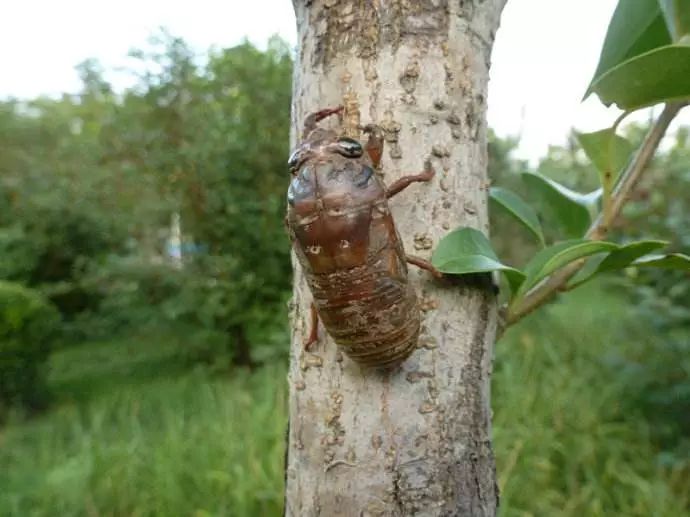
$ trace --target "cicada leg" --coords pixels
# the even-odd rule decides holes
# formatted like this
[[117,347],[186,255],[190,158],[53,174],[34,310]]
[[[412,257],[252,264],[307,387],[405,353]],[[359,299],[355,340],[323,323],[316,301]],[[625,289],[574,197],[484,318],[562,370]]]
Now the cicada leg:
[[416,266],[429,272],[436,278],[439,279],[443,277],[443,273],[442,273],[437,269],[428,261],[419,257],[411,255],[406,255],[406,260],[408,263],[416,265]]
[[435,172],[431,165],[430,161],[425,161],[425,168],[423,172],[419,174],[407,176],[398,179],[389,186],[386,191],[386,197],[389,199],[401,191],[414,182],[428,182],[435,176]]

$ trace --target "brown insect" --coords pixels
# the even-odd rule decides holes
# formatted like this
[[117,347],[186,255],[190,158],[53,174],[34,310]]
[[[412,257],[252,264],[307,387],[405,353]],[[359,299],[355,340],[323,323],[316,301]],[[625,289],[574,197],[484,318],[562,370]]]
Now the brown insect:
[[288,191],[288,210],[286,220],[290,236],[313,296],[311,333],[305,345],[307,349],[318,340],[318,318],[322,321],[328,333],[351,359],[364,365],[389,368],[400,364],[416,347],[420,325],[420,313],[415,293],[408,280],[406,261],[430,271],[436,276],[442,276],[429,262],[405,254],[388,205],[388,199],[412,183],[431,180],[435,174],[428,161],[422,173],[401,178],[387,188],[375,172],[379,164],[383,146],[383,132],[378,126],[368,125],[360,129],[369,135],[365,148],[356,140],[316,126],[319,121],[342,111],[342,107],[317,111],[306,118],[302,142],[290,156],[288,164],[292,178]]

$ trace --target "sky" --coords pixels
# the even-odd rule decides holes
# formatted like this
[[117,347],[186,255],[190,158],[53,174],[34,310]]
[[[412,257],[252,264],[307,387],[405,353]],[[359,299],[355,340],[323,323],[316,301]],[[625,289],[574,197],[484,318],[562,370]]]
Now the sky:
[[[108,69],[122,69],[128,66],[127,52],[132,48],[144,47],[149,36],[162,27],[183,38],[198,51],[237,44],[245,37],[261,47],[272,34],[278,34],[294,46],[296,39],[291,0],[199,0],[182,2],[177,0],[121,0],[114,2],[91,0],[23,0],[5,2],[0,20],[0,98],[11,96],[24,98],[78,91],[80,81],[73,67],[84,59],[95,57]],[[600,129],[611,125],[619,113],[615,108],[605,109],[593,95],[583,104],[581,99],[596,65],[608,22],[617,0],[508,0],[494,47],[489,94],[489,125],[501,136],[521,136],[518,156],[534,161],[545,154],[549,144],[564,144],[571,127],[584,131]],[[107,76],[117,86],[127,86],[127,78],[123,71]],[[631,119],[646,120],[650,113],[642,111]],[[690,114],[685,113],[678,123],[690,124]]]

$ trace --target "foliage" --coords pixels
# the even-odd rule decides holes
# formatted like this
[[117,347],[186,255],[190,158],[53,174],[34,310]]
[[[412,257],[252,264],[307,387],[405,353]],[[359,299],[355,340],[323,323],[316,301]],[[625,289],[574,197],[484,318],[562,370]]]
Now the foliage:
[[[638,380],[634,392],[639,404],[650,418],[657,419],[659,414],[674,415],[673,424],[656,427],[654,435],[664,446],[669,458],[690,458],[690,447],[687,442],[690,431],[690,424],[686,417],[690,412],[690,368],[688,351],[690,322],[690,276],[687,272],[650,269],[645,268],[631,271],[624,283],[630,302],[641,316],[641,322],[663,339],[656,338],[638,342],[640,353],[645,357],[621,362],[621,371]],[[617,225],[617,232],[638,239],[661,234],[670,241],[669,251],[690,254],[690,214],[687,209],[690,198],[690,129],[680,127],[670,147],[658,155]],[[655,353],[649,357],[645,354],[651,348]]]
[[11,406],[19,405],[31,409],[37,409],[43,406],[45,400],[43,367],[50,351],[52,342],[55,338],[59,319],[56,309],[37,292],[15,283],[0,281],[0,420]]
[[106,140],[116,152],[109,160],[119,161],[124,156],[138,164],[142,174],[149,175],[174,208],[180,212],[187,241],[202,252],[190,255],[185,265],[185,289],[163,305],[167,316],[193,323],[208,332],[207,342],[226,343],[217,351],[227,354],[229,342],[234,343],[234,359],[251,363],[246,336],[262,326],[264,313],[282,313],[290,276],[289,247],[282,224],[284,209],[284,159],[287,155],[291,62],[286,46],[275,39],[264,53],[247,43],[211,54],[205,67],[198,67],[193,54],[182,40],[164,33],[154,44],[152,51],[136,53],[144,68],[153,68],[158,71],[148,73],[137,87],[127,92],[114,123],[105,127]]
[[[664,147],[653,161],[639,162],[639,155],[630,159],[630,149],[641,145],[646,127],[629,126],[624,137],[617,134],[620,118],[611,128],[588,134],[575,134],[566,147],[551,147],[548,156],[539,165],[540,175],[523,174],[541,198],[541,205],[536,206],[547,244],[569,235],[568,228],[579,228],[569,234],[599,238],[608,231],[619,244],[606,253],[597,253],[587,260],[571,263],[547,276],[530,274],[540,255],[552,256],[561,246],[573,253],[577,249],[569,244],[558,244],[536,254],[532,259],[507,257],[505,261],[533,277],[532,281],[526,280],[511,303],[519,312],[520,298],[530,297],[529,289],[544,294],[552,285],[555,290],[569,290],[610,271],[628,268],[621,284],[625,286],[634,307],[634,319],[629,323],[631,347],[629,354],[612,353],[608,360],[613,367],[609,375],[629,393],[624,410],[641,413],[653,423],[647,432],[654,445],[663,448],[659,458],[666,465],[687,472],[689,424],[686,417],[690,407],[690,367],[686,359],[690,324],[689,252],[687,207],[690,191],[688,129],[680,128],[672,148]],[[687,9],[676,9],[680,3],[650,1],[620,2],[610,26],[598,68],[588,93],[595,92],[607,103],[613,102],[630,109],[658,101],[690,100],[686,77],[689,60],[683,40]],[[526,210],[507,210],[515,222],[534,234],[535,223]],[[623,182],[627,173],[640,165],[647,170],[633,193]],[[612,208],[616,195],[629,200],[622,213]],[[602,188],[600,212],[596,200],[593,179],[598,178]],[[509,188],[519,191],[523,199],[529,197],[514,181]],[[662,56],[684,55],[678,63]],[[599,246],[603,244],[580,241],[577,246]],[[666,255],[656,255],[662,247],[667,247]],[[569,224],[579,214],[579,225]],[[643,73],[637,69],[643,61],[646,67]],[[627,187],[622,194],[615,191],[622,185]],[[499,228],[498,241],[505,235]],[[616,318],[610,309],[607,317]]]
[[[432,260],[438,270],[443,273],[450,274],[482,273],[500,271],[505,275],[513,290],[517,290],[524,280],[524,274],[520,271],[500,263],[492,249],[489,241],[484,234],[477,230],[469,228],[461,228],[449,234],[434,251]],[[458,257],[458,249],[461,253]]]
[[[483,260],[476,260],[476,250],[468,248],[457,236],[467,229],[455,230],[438,243],[442,253],[435,253],[431,262],[448,274],[472,274],[500,271],[507,277],[511,292],[503,308],[503,324],[511,325],[551,299],[560,291],[578,286],[583,282],[569,282],[584,266],[589,278],[600,273],[630,266],[676,269],[685,273],[690,272],[690,256],[668,253],[662,256],[641,256],[636,252],[656,250],[659,241],[642,241],[625,246],[603,241],[640,176],[647,166],[669,124],[685,103],[690,102],[690,48],[685,40],[671,41],[671,34],[678,36],[686,30],[685,11],[676,4],[646,0],[635,3],[620,1],[611,21],[598,66],[587,93],[596,92],[604,104],[616,103],[627,111],[608,129],[575,136],[599,177],[600,189],[584,195],[540,174],[525,171],[521,178],[527,183],[531,195],[537,198],[536,213],[519,195],[504,188],[494,188],[490,195],[496,204],[505,209],[512,218],[539,239],[542,249],[520,266],[506,267],[491,249],[482,251]],[[633,145],[616,131],[627,112],[659,102],[669,103],[632,160]]]
[[636,2],[619,2],[613,15],[602,47],[600,59],[591,84],[588,89],[588,93],[593,91],[593,84],[597,78],[601,77],[620,64],[640,55],[671,42],[666,22],[664,20],[658,0],[640,0]]
[[38,516],[105,514],[119,515],[278,515],[282,507],[283,457],[285,422],[285,369],[275,364],[253,372],[235,371],[232,376],[213,376],[204,368],[191,370],[177,359],[178,345],[171,334],[71,346],[54,355],[51,364],[51,388],[60,402],[50,412],[30,421],[13,419],[3,431],[3,445],[0,450],[0,516]]
[[[503,263],[513,266],[523,264],[539,249],[540,241],[534,239],[531,229],[527,228],[508,210],[500,206],[492,194],[490,209],[490,228],[491,242],[497,256],[501,257]],[[498,186],[526,202],[529,193],[521,179],[521,173],[529,169],[529,164],[516,158],[515,153],[520,140],[513,138],[498,138],[493,131],[489,131],[488,140],[488,167],[489,177],[494,189]],[[540,229],[542,233],[546,230],[540,223]],[[529,209],[534,211],[533,206]]]
[[565,237],[570,238],[580,238],[587,230],[592,222],[599,198],[599,192],[595,191],[589,194],[582,194],[566,187],[549,178],[530,172],[524,172],[521,177],[529,189],[532,197],[536,198],[541,217],[551,228],[550,236],[558,235],[558,239]]
[[[616,226],[619,234],[626,234],[633,238],[646,238],[653,234],[662,235],[671,241],[670,249],[675,252],[690,251],[690,235],[687,230],[690,226],[690,214],[687,209],[690,198],[690,128],[680,127],[676,133],[668,149],[659,153],[648,172],[642,179],[638,188],[626,208]],[[640,127],[632,127],[628,130],[633,133],[641,131]],[[681,273],[675,280],[683,277]],[[678,282],[672,281],[670,285]]]
[[98,307],[92,311],[84,311],[70,326],[70,337],[75,340],[93,338],[121,337],[131,334],[134,328],[138,332],[165,327],[168,323],[162,309],[162,305],[179,294],[184,287],[183,273],[171,263],[163,260],[152,260],[148,257],[131,254],[124,256],[111,256],[85,270],[80,280],[80,287],[99,300]]
[[537,238],[540,245],[544,246],[545,242],[543,231],[539,218],[535,210],[518,195],[508,190],[498,187],[491,187],[489,194],[489,198],[495,205],[504,209],[514,218],[526,228]]
[[[552,180],[574,192],[594,192],[600,188],[600,182],[598,171],[583,150],[577,133],[573,131],[568,137],[565,145],[549,145],[546,155],[540,158],[537,164],[535,173]],[[529,169],[523,168],[522,172]]]
[[108,252],[115,252],[121,247],[124,237],[124,229],[116,216],[111,199],[106,199],[113,180],[98,164],[98,143],[91,127],[85,124],[76,124],[85,110],[83,102],[66,97],[56,101],[40,99],[24,104],[11,101],[0,104],[0,144],[4,150],[0,158],[0,239],[0,279],[16,281],[42,289],[66,316],[72,316],[96,303],[87,294],[80,290],[76,282],[84,265]]
[[[282,511],[283,464],[286,418],[285,366],[269,365],[250,373],[236,369],[232,375],[212,375],[204,368],[189,369],[179,358],[175,332],[63,348],[52,357],[50,384],[59,404],[34,420],[13,419],[3,430],[3,446],[0,450],[0,514],[4,516],[101,514],[110,512],[119,515],[280,515]],[[652,378],[635,376],[635,365],[659,364],[656,331],[637,324],[638,317],[612,289],[593,284],[510,329],[497,353],[493,383],[494,433],[503,515],[644,515],[675,516],[688,514],[688,465],[662,463],[650,435],[655,428],[672,426],[679,416],[658,405],[654,421],[645,419],[636,405]]]
[[[226,370],[232,362],[251,365],[253,361],[285,356],[287,351],[286,310],[286,300],[272,312],[246,307],[239,305],[243,299],[236,295],[238,280],[230,276],[234,270],[233,257],[215,256],[203,256],[181,269],[167,261],[152,262],[149,258],[131,255],[124,257],[111,257],[83,277],[82,284],[87,291],[101,299],[96,313],[83,313],[72,327],[72,338],[96,337],[103,339],[128,336],[134,332],[172,332],[185,338],[178,340],[178,357],[192,363],[205,363]],[[251,357],[238,358],[237,354],[251,347]],[[242,322],[253,318],[254,325],[243,327]],[[246,289],[254,288],[249,284]]]
[[[690,462],[690,332],[688,323],[690,311],[682,306],[673,306],[668,299],[659,296],[643,286],[637,289],[635,299],[640,302],[637,322],[631,322],[631,331],[637,331],[638,339],[631,339],[631,352],[625,356],[615,355],[609,359],[619,378],[628,385],[629,406],[642,413],[653,425],[649,432],[654,444],[660,450],[659,461],[672,468],[689,468]],[[677,326],[677,319],[671,327],[668,323],[680,315],[686,322],[681,326]]]
[[[247,43],[209,53],[203,63],[183,40],[161,31],[146,49],[132,51],[140,81],[122,94],[115,94],[98,62],[89,59],[77,67],[83,82],[81,93],[56,99],[0,102],[0,234],[0,277],[38,288],[60,307],[73,338],[147,326],[179,324],[196,336],[186,350],[208,362],[217,352],[220,361],[252,362],[249,341],[258,333],[260,342],[273,341],[274,318],[268,326],[266,315],[286,315],[285,302],[290,282],[289,244],[283,225],[292,63],[287,45],[275,38],[264,52]],[[181,271],[175,268],[168,256],[169,221],[177,215],[181,218],[183,259]]]
[[[688,204],[690,200],[690,131],[682,126],[657,154],[622,214],[616,219],[611,236],[616,241],[625,243],[612,253],[595,255],[569,282],[568,289],[585,283],[599,275],[631,266],[617,282],[627,295],[626,303],[633,318],[625,325],[630,327],[629,353],[624,355],[613,352],[608,360],[613,367],[609,375],[612,382],[623,383],[628,394],[629,410],[641,413],[655,424],[649,427],[649,437],[662,451],[659,457],[668,465],[686,461],[690,454],[687,443],[690,427],[685,416],[690,413],[690,366],[687,360],[690,326],[690,283],[687,271],[650,268],[639,262],[640,257],[656,255],[663,247],[673,253],[689,254],[690,248]],[[596,172],[585,165],[586,156],[576,139],[572,139],[565,147],[553,147],[537,167],[542,173],[562,177],[571,169],[571,185],[585,185],[588,179],[597,177]],[[520,252],[536,242],[528,231],[521,232],[522,240],[516,240],[517,229],[506,224],[507,214],[493,212],[492,217],[493,244],[497,249],[504,250],[511,264],[518,262]],[[646,126],[630,125],[622,131],[627,141],[638,142],[646,131]],[[509,169],[513,179],[520,176],[516,160]],[[499,172],[503,182],[510,183],[510,177]],[[503,247],[506,241],[514,243],[510,250]],[[654,236],[663,236],[667,241],[653,240]]]
[[29,279],[34,271],[38,269],[37,264],[40,257],[40,251],[34,241],[28,237],[25,229],[18,225],[13,225],[0,228],[0,278],[7,280],[11,280],[16,281]]
[[[509,329],[496,354],[492,391],[494,416],[493,429],[503,515],[673,516],[689,514],[690,504],[686,488],[690,478],[690,462],[678,460],[672,464],[659,454],[654,436],[658,429],[673,427],[688,413],[668,411],[668,406],[655,403],[655,413],[644,415],[639,396],[659,397],[659,391],[645,392],[651,387],[671,380],[664,374],[653,375],[644,365],[660,366],[671,359],[670,353],[659,359],[660,336],[644,324],[608,282],[589,286],[529,317]],[[665,392],[662,397],[666,405],[671,399]]]
[[688,34],[687,7],[673,4],[674,0],[667,1],[653,0],[640,0],[636,2],[621,0],[614,13],[603,46],[599,64],[587,92],[595,92],[604,104],[616,103],[623,110],[633,110],[658,103],[690,99],[690,49],[685,39]]

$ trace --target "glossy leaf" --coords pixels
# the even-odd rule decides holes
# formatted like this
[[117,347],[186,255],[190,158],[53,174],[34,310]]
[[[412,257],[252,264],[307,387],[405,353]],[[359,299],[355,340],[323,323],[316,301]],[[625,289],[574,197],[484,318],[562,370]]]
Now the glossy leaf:
[[566,237],[574,238],[583,236],[591,223],[593,214],[600,195],[599,191],[588,194],[582,194],[574,191],[546,177],[532,173],[523,173],[522,177],[532,193],[540,199],[540,206],[542,214],[542,221],[547,225],[559,228]]
[[612,127],[602,130],[590,133],[576,133],[577,138],[585,153],[600,174],[601,185],[611,187],[614,183],[620,172],[627,164],[633,151],[633,146],[628,140],[614,133]]
[[650,267],[666,269],[670,269],[690,271],[690,256],[678,253],[662,255],[644,257],[634,262],[632,265],[636,267]]
[[596,275],[600,273],[624,269],[631,266],[631,264],[641,257],[666,246],[669,242],[656,240],[649,240],[630,243],[599,257],[592,257],[587,263],[573,279],[569,284],[570,289],[576,287],[590,280]]
[[690,46],[678,44],[661,47],[628,60],[613,68],[593,82],[591,87],[597,94],[605,105],[616,104],[620,109],[633,110],[663,102],[690,99]]
[[627,267],[636,260],[646,255],[667,245],[668,241],[651,240],[647,241],[639,241],[628,244],[610,253],[602,262],[599,268],[600,271],[609,271],[618,270]]
[[515,298],[520,297],[554,272],[576,260],[605,252],[609,252],[618,248],[616,244],[608,242],[585,240],[571,240],[558,243],[537,253],[523,269],[526,277]]
[[512,290],[517,290],[524,277],[523,273],[516,269],[501,263],[494,252],[488,239],[482,232],[471,228],[460,228],[450,233],[441,240],[432,255],[432,264],[440,271],[447,274],[467,274],[499,271],[505,274]]
[[490,200],[504,209],[533,234],[543,246],[544,244],[544,237],[542,228],[537,215],[533,208],[530,206],[521,198],[516,194],[506,189],[498,187],[492,187],[489,194]]
[[619,0],[609,25],[597,67],[589,86],[585,98],[594,91],[593,85],[605,74],[618,65],[634,57],[672,42],[662,11],[657,0]]
[[668,29],[674,41],[678,41],[683,37],[690,34],[690,0],[658,0],[662,12]]

